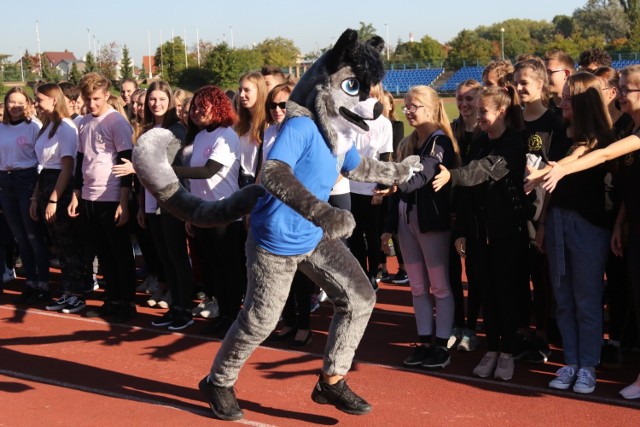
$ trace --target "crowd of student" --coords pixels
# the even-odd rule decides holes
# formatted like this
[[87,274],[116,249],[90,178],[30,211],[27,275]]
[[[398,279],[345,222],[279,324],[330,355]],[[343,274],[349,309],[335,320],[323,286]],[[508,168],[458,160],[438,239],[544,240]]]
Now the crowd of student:
[[[640,146],[640,65],[615,71],[608,56],[597,49],[582,54],[577,73],[572,58],[558,50],[541,57],[523,56],[515,63],[497,60],[486,67],[482,84],[472,79],[459,84],[455,95],[460,116],[451,122],[436,91],[426,86],[413,86],[405,96],[402,110],[414,132],[404,138],[403,124],[395,116],[393,96],[378,85],[370,90],[385,109],[354,142],[361,156],[394,162],[418,154],[424,168],[406,183],[389,188],[337,179],[329,203],[352,212],[357,226],[347,243],[377,290],[377,282],[410,283],[418,340],[404,364],[434,369],[449,365],[452,350],[475,351],[480,311],[488,348],[473,371],[475,376],[512,379],[516,359],[545,363],[550,354],[549,342],[559,330],[566,362],[548,386],[588,394],[596,388],[596,367],[615,368],[622,364],[622,347],[640,347],[640,221]],[[102,305],[85,315],[126,323],[136,315],[135,290],[151,294],[146,304],[167,310],[151,324],[173,330],[188,328],[196,315],[210,319],[203,332],[222,338],[240,311],[246,286],[245,253],[246,217],[221,227],[203,228],[185,223],[162,209],[136,178],[130,154],[138,138],[151,129],[162,128],[174,134],[166,155],[183,186],[202,199],[214,201],[228,197],[244,185],[260,181],[260,171],[285,117],[288,97],[296,83],[275,67],[241,75],[237,94],[206,85],[192,94],[157,80],[142,90],[132,78],[121,82],[121,97],[110,94],[111,82],[97,73],[87,73],[78,85],[43,83],[35,87],[33,100],[23,88],[12,88],[4,98],[0,138],[0,261],[4,283],[15,278],[13,264],[19,252],[25,284],[16,304],[43,304],[47,310],[75,313],[85,310],[87,297],[97,285],[96,273],[104,278],[105,296]],[[303,347],[312,341],[310,313],[327,296],[298,271],[283,313],[283,324],[268,341],[290,340],[291,347]],[[60,262],[60,295],[53,299],[48,285],[51,251]],[[132,233],[144,257],[147,276],[137,288]],[[401,269],[393,276],[385,267],[392,246]],[[640,398],[640,379],[620,393],[626,398]],[[609,340],[603,341],[605,304],[609,313]],[[468,281],[467,304],[463,298],[462,259]],[[603,166],[589,167],[621,153],[622,157]]]

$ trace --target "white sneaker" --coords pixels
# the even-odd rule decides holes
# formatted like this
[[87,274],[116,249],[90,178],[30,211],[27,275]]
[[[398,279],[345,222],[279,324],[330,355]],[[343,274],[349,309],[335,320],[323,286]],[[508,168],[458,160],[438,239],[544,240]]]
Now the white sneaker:
[[461,351],[471,352],[476,350],[478,344],[478,340],[475,332],[465,329],[464,335],[462,337],[457,347],[458,350]]
[[556,374],[557,377],[549,382],[549,387],[554,389],[565,390],[569,389],[573,384],[576,379],[577,374],[574,368],[570,366],[564,366],[557,371]]
[[451,349],[459,345],[460,341],[462,337],[462,328],[456,327],[454,327],[452,332],[448,340],[447,345],[447,349]]
[[481,378],[487,378],[493,374],[496,368],[498,361],[498,352],[487,352],[482,358],[478,365],[473,369],[473,374]]
[[195,316],[199,316],[204,318],[211,319],[215,318],[219,316],[219,308],[217,300],[213,297],[205,297],[201,303],[197,307],[193,309],[192,314]]
[[162,291],[158,285],[155,285],[152,290],[152,292],[151,296],[147,301],[147,305],[150,307],[154,307],[159,303],[157,302],[161,301],[165,293],[165,292]]
[[172,298],[171,294],[169,290],[167,290],[163,295],[159,301],[158,300],[156,306],[160,308],[167,309],[168,309],[172,302]]
[[320,290],[320,291],[316,296],[319,303],[321,303],[327,300],[328,297],[325,291],[321,289]]
[[626,387],[619,392],[619,393],[623,398],[628,399],[636,399],[640,398],[640,375],[639,375],[636,381],[632,384]]
[[596,383],[596,379],[594,373],[588,369],[580,368],[577,374],[577,378],[573,387],[573,391],[577,393],[586,394],[592,393],[595,389]]
[[8,269],[8,268],[4,270],[3,277],[2,276],[3,283],[9,282],[16,279],[16,276],[15,269]]

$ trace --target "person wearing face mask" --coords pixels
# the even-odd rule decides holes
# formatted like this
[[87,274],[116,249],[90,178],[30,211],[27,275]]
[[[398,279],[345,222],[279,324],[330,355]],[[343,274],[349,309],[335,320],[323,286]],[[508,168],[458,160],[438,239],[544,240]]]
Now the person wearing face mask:
[[[0,130],[0,203],[9,227],[17,242],[26,278],[26,282],[21,295],[16,299],[16,303],[27,304],[49,301],[49,255],[42,230],[29,214],[31,202],[34,197],[33,193],[38,179],[38,161],[35,151],[35,144],[41,125],[30,118],[30,99],[22,87],[14,87],[9,90],[4,98],[4,114]],[[52,199],[55,203],[58,199]]]

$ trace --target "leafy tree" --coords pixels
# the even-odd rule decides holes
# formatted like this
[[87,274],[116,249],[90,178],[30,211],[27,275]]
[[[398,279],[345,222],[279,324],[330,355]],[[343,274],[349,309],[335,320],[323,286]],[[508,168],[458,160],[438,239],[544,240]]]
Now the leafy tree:
[[468,65],[474,65],[476,61],[482,64],[486,64],[491,58],[494,50],[491,42],[481,37],[475,32],[465,29],[458,33],[449,44],[450,49],[449,56],[450,63],[454,66],[461,66],[466,62],[471,63]]
[[256,45],[254,49],[257,52],[262,56],[264,63],[263,65],[272,65],[282,67],[295,64],[301,54],[299,49],[296,46],[293,40],[280,37],[275,38],[268,38]]
[[555,27],[555,32],[561,35],[566,38],[571,36],[575,29],[575,25],[572,17],[564,15],[558,15],[553,18],[552,22]]
[[131,59],[129,55],[129,50],[125,44],[122,49],[122,57],[120,63],[121,64],[120,69],[120,77],[122,80],[133,77],[133,69],[131,63]]
[[156,63],[161,65],[161,71],[163,78],[173,85],[177,84],[180,77],[180,73],[185,69],[185,45],[183,39],[176,35],[173,39],[166,42],[156,49],[155,59]]
[[377,34],[377,30],[375,28],[371,23],[367,23],[360,21],[360,26],[358,30],[357,29],[358,34],[358,38],[363,41],[369,40],[371,38]]
[[85,65],[84,74],[86,74],[90,72],[94,72],[98,71],[98,67],[95,61],[95,58],[92,52],[89,51],[86,55],[85,60]]
[[626,14],[623,8],[619,2],[612,0],[588,0],[584,7],[576,9],[573,14],[573,19],[576,25],[579,29],[583,38],[587,38],[593,36],[604,36],[605,40],[608,41],[627,36],[630,31],[630,23]]
[[194,91],[203,86],[214,83],[215,76],[212,70],[200,67],[190,67],[183,70],[180,74],[178,83],[179,87],[187,90]]
[[444,45],[427,35],[426,35],[418,42],[405,42],[407,43],[398,42],[397,46],[394,53],[394,62],[414,62],[437,63],[444,61],[447,57],[447,51]]
[[75,61],[73,64],[72,62],[71,69],[69,75],[69,81],[75,85],[77,85],[79,82],[82,76],[78,69],[77,64]]
[[215,46],[208,54],[205,60],[205,68],[213,73],[212,83],[226,89],[236,87],[238,83],[238,78],[244,73],[258,68],[264,63],[261,55],[253,50],[245,49],[231,49],[227,43],[224,42]]
[[102,73],[107,78],[111,80],[116,80],[117,76],[117,72],[116,68],[118,64],[118,57],[119,45],[115,42],[111,42],[100,46],[100,51],[99,49],[97,58],[98,66],[98,71]]
[[60,76],[56,69],[52,65],[44,54],[40,54],[41,74],[41,79],[46,82],[57,82],[60,80]]

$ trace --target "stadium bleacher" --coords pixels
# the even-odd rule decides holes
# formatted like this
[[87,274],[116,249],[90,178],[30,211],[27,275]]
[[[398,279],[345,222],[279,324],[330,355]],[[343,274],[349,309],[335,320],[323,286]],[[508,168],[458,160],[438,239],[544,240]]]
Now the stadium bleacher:
[[453,74],[449,80],[448,80],[438,89],[442,92],[450,92],[455,91],[457,85],[468,79],[474,79],[480,82],[482,81],[482,73],[485,67],[476,66],[470,67],[469,66],[460,68],[457,72]]
[[408,91],[411,86],[420,85],[431,85],[437,78],[441,76],[444,71],[442,68],[425,68],[419,69],[400,69],[388,70],[383,81],[383,87],[388,91],[395,93],[403,93]]

